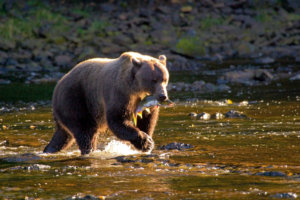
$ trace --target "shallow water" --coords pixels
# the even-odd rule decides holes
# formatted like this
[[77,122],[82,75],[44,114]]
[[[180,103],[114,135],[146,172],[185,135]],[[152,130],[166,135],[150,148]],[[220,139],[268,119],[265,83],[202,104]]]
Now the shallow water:
[[[176,106],[172,108],[162,108],[159,121],[154,138],[157,147],[149,154],[142,154],[132,149],[125,143],[119,141],[109,133],[104,133],[99,140],[98,150],[87,156],[81,157],[76,145],[66,151],[56,154],[42,154],[43,149],[52,136],[55,127],[52,119],[50,106],[45,105],[27,106],[18,106],[0,114],[0,199],[22,199],[26,198],[55,199],[63,199],[91,195],[98,197],[110,199],[269,199],[283,197],[295,198],[300,195],[300,103],[299,90],[296,83],[293,87],[287,87],[283,84],[282,89],[272,95],[274,86],[252,88],[250,93],[245,91],[243,95],[234,92],[219,94],[210,98],[206,95],[190,94],[173,94],[173,99],[178,98]],[[188,117],[189,112],[225,113],[231,110],[236,110],[244,113],[248,117],[243,119],[195,120]],[[160,147],[173,142],[178,142],[192,145],[191,149],[175,150],[164,150]],[[222,98],[230,98],[234,104],[227,104]],[[250,90],[248,88],[240,88],[238,92]]]

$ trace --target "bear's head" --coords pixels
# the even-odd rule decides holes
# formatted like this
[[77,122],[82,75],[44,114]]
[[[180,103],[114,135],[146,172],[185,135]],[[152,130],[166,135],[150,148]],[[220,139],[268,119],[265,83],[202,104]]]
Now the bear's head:
[[158,59],[148,56],[135,56],[131,57],[131,61],[133,65],[132,70],[132,74],[136,84],[140,91],[146,92],[148,95],[152,95],[160,102],[168,100],[168,94],[166,89],[169,79],[169,73],[166,67],[166,56],[160,55]]

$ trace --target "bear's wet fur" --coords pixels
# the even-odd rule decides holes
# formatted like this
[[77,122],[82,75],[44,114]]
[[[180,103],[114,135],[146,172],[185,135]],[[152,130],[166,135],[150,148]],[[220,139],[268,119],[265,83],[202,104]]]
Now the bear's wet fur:
[[54,153],[69,147],[76,141],[78,145],[82,155],[89,153],[97,148],[97,138],[100,132],[103,132],[109,129],[121,140],[129,141],[136,148],[142,151],[151,151],[154,147],[154,143],[152,139],[153,133],[158,119],[159,107],[152,107],[150,113],[143,112],[143,119],[138,119],[136,127],[132,124],[132,118],[140,101],[147,95],[152,95],[161,101],[168,99],[166,88],[169,79],[169,75],[166,65],[166,58],[163,54],[157,59],[153,57],[133,52],[125,52],[120,57],[115,59],[101,58],[90,59],[82,62],[77,65],[58,82],[55,88],[52,101],[54,119],[56,124],[56,130],[50,142],[44,149],[44,153]]

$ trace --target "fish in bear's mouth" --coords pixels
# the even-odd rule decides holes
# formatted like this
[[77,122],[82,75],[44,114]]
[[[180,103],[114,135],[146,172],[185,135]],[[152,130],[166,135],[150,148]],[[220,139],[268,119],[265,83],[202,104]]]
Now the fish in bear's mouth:
[[135,112],[134,114],[133,112],[133,120],[135,127],[137,124],[137,117],[142,118],[142,113],[145,111],[149,113],[150,113],[150,108],[153,107],[159,106],[170,107],[174,106],[174,103],[170,100],[168,99],[164,101],[160,102],[153,96],[147,96],[139,103],[137,108]]

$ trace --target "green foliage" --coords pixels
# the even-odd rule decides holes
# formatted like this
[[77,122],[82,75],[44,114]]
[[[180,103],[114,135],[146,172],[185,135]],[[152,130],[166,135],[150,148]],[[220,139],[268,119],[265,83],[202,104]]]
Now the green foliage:
[[286,17],[288,19],[286,20],[293,21],[300,21],[300,14],[298,13],[288,13]]
[[109,25],[109,22],[106,21],[96,20],[94,21],[93,21],[88,30],[91,32],[95,33],[99,33],[103,32],[105,28]]
[[78,36],[81,37],[87,34],[88,31],[84,29],[80,28],[78,28],[77,31]]
[[225,20],[222,18],[216,18],[208,17],[206,18],[205,18],[200,21],[200,25],[201,29],[205,30],[211,28],[213,26],[221,25],[225,23]]
[[149,46],[153,45],[153,41],[149,38],[146,40],[145,39],[144,45]]
[[267,23],[272,21],[273,19],[273,17],[274,13],[270,13],[266,10],[265,9],[262,9],[257,11],[258,12],[255,18],[258,21],[262,23]]
[[26,24],[24,24],[22,20],[15,18],[9,18],[8,20],[3,23],[0,24],[0,36],[2,39],[6,39],[11,40],[15,38],[13,37],[19,36],[24,37],[31,36],[32,34],[32,28]]
[[4,9],[4,2],[2,1],[0,1],[0,16],[5,16],[6,15],[6,11]]
[[78,8],[76,8],[72,10],[72,12],[80,15],[84,17],[89,17],[90,15],[90,11],[84,9]]
[[[4,16],[0,18],[0,38],[4,40],[10,41],[23,40],[27,38],[32,38],[36,32],[41,28],[48,39],[52,42],[53,37],[57,38],[61,37],[66,33],[68,33],[71,29],[76,31],[79,36],[83,36],[88,34],[98,36],[104,36],[104,31],[107,26],[110,25],[108,21],[102,20],[98,20],[98,17],[95,18],[88,27],[81,27],[81,25],[74,24],[71,18],[69,18],[63,14],[65,12],[59,9],[54,11],[52,8],[43,1],[30,0],[23,4],[13,4],[12,10],[6,12],[3,8],[3,2],[0,0],[0,16]],[[89,9],[85,9],[78,5],[74,5],[72,12],[80,15],[85,18],[89,18],[92,14],[92,13]],[[28,10],[24,11],[23,9],[26,4]]]
[[183,38],[179,40],[176,46],[176,50],[181,53],[192,56],[201,56],[205,55],[205,47],[204,42],[199,39],[200,38],[194,37],[183,37]]
[[[58,13],[53,12],[43,6],[39,5],[39,6],[32,9],[23,18],[15,16],[10,16],[0,23],[0,36],[2,39],[11,40],[29,38],[33,36],[34,29],[37,29],[41,27],[46,24],[48,24],[53,32],[60,33],[64,31],[67,21],[65,17]],[[12,11],[17,13],[20,11],[16,9]]]
[[34,20],[39,21],[48,21],[48,22],[57,24],[58,23],[62,23],[66,20],[65,17],[58,13],[53,12],[49,10],[46,8],[39,8],[41,9],[34,10],[31,12],[31,16]]

